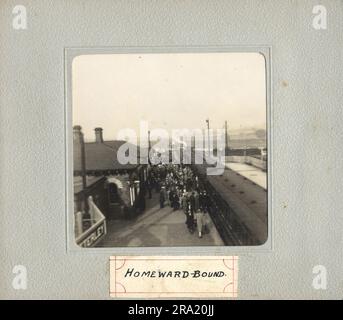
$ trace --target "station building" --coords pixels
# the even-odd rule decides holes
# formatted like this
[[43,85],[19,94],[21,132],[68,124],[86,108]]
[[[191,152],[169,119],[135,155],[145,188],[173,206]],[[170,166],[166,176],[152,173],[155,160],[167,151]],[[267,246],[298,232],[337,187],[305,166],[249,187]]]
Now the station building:
[[73,131],[73,150],[74,198],[75,232],[77,238],[81,236],[85,239],[91,234],[95,240],[80,246],[94,246],[100,239],[99,235],[92,234],[92,228],[101,220],[106,224],[106,220],[125,219],[129,219],[137,215],[142,211],[144,206],[145,184],[147,177],[147,166],[143,164],[122,164],[117,161],[117,150],[127,141],[103,141],[103,128],[95,128],[95,138],[93,142],[85,142],[81,126],[74,126]]

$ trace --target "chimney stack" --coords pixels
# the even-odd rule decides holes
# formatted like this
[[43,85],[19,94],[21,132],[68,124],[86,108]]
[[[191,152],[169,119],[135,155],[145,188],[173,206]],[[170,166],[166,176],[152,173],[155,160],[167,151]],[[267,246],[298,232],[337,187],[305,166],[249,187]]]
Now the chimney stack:
[[75,143],[81,143],[82,141],[82,135],[81,128],[82,130],[81,126],[77,125],[73,127],[73,139]]
[[103,143],[103,129],[99,127],[98,127],[94,129],[95,131],[95,142],[98,143]]

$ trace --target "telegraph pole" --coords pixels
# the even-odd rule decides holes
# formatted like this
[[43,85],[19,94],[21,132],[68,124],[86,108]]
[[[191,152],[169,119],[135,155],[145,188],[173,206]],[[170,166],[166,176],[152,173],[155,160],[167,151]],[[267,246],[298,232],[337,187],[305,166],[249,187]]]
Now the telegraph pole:
[[229,141],[228,134],[228,130],[227,121],[225,121],[225,156],[228,151],[229,149],[228,139]]
[[151,146],[150,135],[150,129],[148,132],[148,162],[151,166],[150,155]]
[[209,129],[210,131],[210,126],[209,119],[206,119],[207,127],[208,135],[207,133],[208,137],[208,154],[210,154],[210,133]]

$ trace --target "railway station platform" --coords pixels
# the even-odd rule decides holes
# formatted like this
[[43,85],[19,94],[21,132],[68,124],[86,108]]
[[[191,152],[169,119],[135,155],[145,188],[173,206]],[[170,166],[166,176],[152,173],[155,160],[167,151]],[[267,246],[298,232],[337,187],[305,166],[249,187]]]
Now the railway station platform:
[[242,176],[248,179],[261,187],[266,190],[267,190],[267,176],[266,172],[260,169],[250,165],[243,163],[230,162],[226,162],[225,164],[226,168],[230,169],[238,173]]
[[207,234],[203,234],[202,238],[198,237],[197,229],[193,234],[189,232],[185,223],[186,217],[182,210],[173,211],[172,207],[166,206],[161,209],[159,203],[159,193],[153,193],[152,199],[147,199],[146,204],[146,210],[139,216],[135,219],[131,220],[113,220],[107,221],[107,233],[103,240],[98,245],[98,247],[141,247],[178,246],[219,246],[224,244],[210,217],[207,215],[209,222],[208,226],[210,232]]

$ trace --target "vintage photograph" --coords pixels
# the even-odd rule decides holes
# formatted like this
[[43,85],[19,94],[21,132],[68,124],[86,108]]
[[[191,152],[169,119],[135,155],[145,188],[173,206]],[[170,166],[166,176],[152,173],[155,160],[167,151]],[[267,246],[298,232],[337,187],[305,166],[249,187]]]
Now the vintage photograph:
[[76,56],[72,63],[72,100],[74,221],[75,243],[81,247],[142,247],[215,246],[260,246],[268,240],[268,136],[266,58],[259,52],[203,52],[199,53],[121,53],[85,54]]

